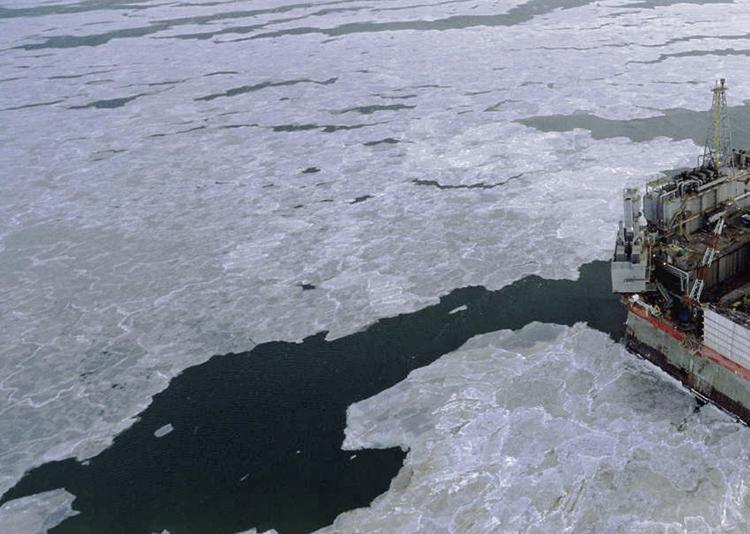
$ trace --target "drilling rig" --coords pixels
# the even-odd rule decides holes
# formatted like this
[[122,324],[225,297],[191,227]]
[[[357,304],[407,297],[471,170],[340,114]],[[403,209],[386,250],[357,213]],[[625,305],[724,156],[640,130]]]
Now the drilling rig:
[[728,89],[724,78],[713,85],[709,127],[703,152],[696,167],[648,182],[643,193],[635,188],[624,189],[623,198],[624,215],[618,229],[611,269],[613,291],[619,293],[628,311],[625,341],[628,348],[653,362],[703,397],[732,412],[750,424],[750,304],[750,264],[750,151],[733,149],[726,94]]

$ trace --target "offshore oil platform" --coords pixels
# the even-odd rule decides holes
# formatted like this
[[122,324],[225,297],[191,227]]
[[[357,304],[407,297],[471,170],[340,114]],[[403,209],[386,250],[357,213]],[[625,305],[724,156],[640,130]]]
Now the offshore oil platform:
[[611,271],[613,292],[619,293],[628,311],[625,342],[628,349],[651,361],[705,399],[709,400],[750,424],[750,150],[733,150],[726,100],[726,80],[720,79],[713,88],[712,119],[703,154],[695,168],[648,182],[642,196],[639,190],[630,188],[624,190],[624,217],[619,226]]

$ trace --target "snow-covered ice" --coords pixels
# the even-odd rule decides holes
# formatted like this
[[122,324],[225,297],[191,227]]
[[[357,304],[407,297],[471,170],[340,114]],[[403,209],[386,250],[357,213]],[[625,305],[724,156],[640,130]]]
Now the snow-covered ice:
[[158,438],[164,437],[173,431],[173,426],[170,424],[166,424],[154,431],[154,436]]
[[74,497],[63,490],[55,490],[9,502],[0,509],[0,524],[3,532],[15,534],[43,534],[50,528],[58,524],[65,518],[75,514],[71,507]]
[[368,507],[340,515],[330,532],[744,532],[750,517],[748,485],[750,450],[750,430],[710,404],[697,411],[695,399],[679,385],[642,360],[637,360],[604,335],[579,324],[571,328],[533,323],[517,333],[505,331],[476,337],[461,348],[427,367],[412,372],[405,381],[349,408],[345,449],[401,446],[410,449],[405,464],[389,490]]
[[[299,338],[326,329],[332,338],[356,331],[378,318],[416,310],[456,287],[479,284],[496,289],[524,276],[573,277],[579,264],[608,256],[620,208],[619,191],[624,184],[640,185],[660,170],[691,164],[700,147],[660,136],[640,143],[624,137],[596,139],[585,129],[546,133],[515,121],[540,116],[583,113],[614,120],[661,116],[668,109],[706,110],[713,76],[728,76],[732,104],[750,100],[750,71],[746,68],[750,6],[747,1],[725,2],[501,0],[479,5],[472,2],[319,2],[296,4],[267,0],[261,2],[96,4],[25,3],[0,8],[0,274],[0,494],[32,466],[73,455],[84,458],[101,451],[175,374],[216,354],[249,349],[258,342]],[[705,504],[707,523],[737,495],[730,492]],[[52,513],[62,505],[59,496],[37,502]]]

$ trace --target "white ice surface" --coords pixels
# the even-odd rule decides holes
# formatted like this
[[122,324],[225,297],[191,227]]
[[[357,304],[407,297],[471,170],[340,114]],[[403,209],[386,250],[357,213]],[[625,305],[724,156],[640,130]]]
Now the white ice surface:
[[368,507],[340,515],[328,532],[533,532],[746,532],[749,519],[750,429],[709,405],[694,413],[695,399],[677,383],[646,362],[636,359],[604,335],[579,324],[572,328],[534,323],[517,332],[504,331],[478,337],[427,367],[413,371],[403,382],[349,408],[344,449],[399,447],[409,448],[404,466],[388,490]]
[[71,507],[74,496],[63,490],[55,490],[15,500],[7,503],[0,507],[0,525],[2,533],[15,534],[43,534],[50,528],[58,524],[66,518],[75,514]]
[[154,431],[154,435],[156,438],[160,438],[165,436],[172,432],[174,427],[170,424],[166,424]]
[[[714,50],[747,49],[750,4],[681,4],[653,9],[630,8],[619,0],[548,12],[517,26],[492,26],[488,18],[464,29],[361,32],[331,36],[314,33],[248,40],[259,33],[307,27],[334,28],[355,22],[408,22],[503,13],[520,2],[473,3],[352,2],[241,14],[280,6],[279,1],[207,5],[144,3],[147,9],[95,11],[0,20],[0,493],[32,466],[73,455],[83,458],[101,451],[175,374],[218,353],[243,350],[272,339],[297,339],[326,328],[334,338],[359,329],[380,317],[419,309],[455,287],[479,283],[495,289],[528,274],[573,278],[580,263],[608,256],[620,209],[619,190],[625,184],[641,184],[658,170],[690,164],[699,148],[662,138],[638,144],[623,138],[594,141],[586,131],[543,133],[511,121],[525,117],[582,111],[613,119],[655,116],[667,108],[705,109],[712,77],[729,75],[732,103],[750,98],[750,72],[744,55],[699,55]],[[21,49],[55,36],[101,35],[138,27],[155,29],[139,38],[119,34],[97,46]],[[195,100],[242,86],[308,80],[209,100]],[[120,107],[71,109],[102,101],[138,96]],[[416,107],[363,114],[351,108],[396,104]],[[490,189],[440,189],[414,180],[446,186],[507,183]],[[347,126],[355,129],[283,131],[287,125]],[[201,40],[176,36],[207,31],[222,32]],[[387,138],[399,139],[400,144],[363,145]],[[302,292],[301,282],[313,283],[318,289]],[[248,25],[267,25],[248,34]],[[219,14],[211,20],[184,19]],[[313,165],[320,173],[301,174]]]

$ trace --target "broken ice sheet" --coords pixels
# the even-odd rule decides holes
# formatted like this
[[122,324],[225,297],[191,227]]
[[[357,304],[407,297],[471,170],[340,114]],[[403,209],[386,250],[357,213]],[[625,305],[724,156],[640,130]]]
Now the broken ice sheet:
[[[579,264],[608,256],[620,209],[617,191],[624,183],[641,184],[655,171],[692,162],[699,147],[662,138],[638,145],[625,138],[597,141],[583,130],[548,135],[512,122],[527,117],[576,113],[618,120],[658,116],[664,108],[707,109],[706,94],[714,75],[730,73],[730,100],[737,104],[750,97],[746,3],[639,1],[572,2],[432,3],[421,1],[382,5],[361,3],[321,10],[318,5],[264,3],[259,13],[238,11],[234,3],[109,5],[31,6],[24,16],[6,18],[0,33],[2,101],[0,221],[0,258],[4,276],[0,361],[4,413],[0,422],[1,488],[8,489],[28,469],[47,460],[96,455],[182,370],[216,354],[250,349],[256,342],[298,339],[327,328],[333,338],[359,329],[378,318],[418,309],[458,286],[482,284],[493,290],[528,274],[573,278]],[[400,103],[414,108],[342,114],[337,111]],[[402,22],[385,31],[350,33],[352,23],[367,22],[366,27]],[[347,25],[339,36],[294,32],[295,28],[331,29]],[[524,176],[492,189],[471,186],[503,182],[521,171]],[[287,32],[279,38],[237,40],[278,31]],[[314,283],[316,291],[299,291],[299,281]],[[503,16],[517,6],[517,20]],[[399,143],[367,145],[388,138]],[[415,185],[415,180],[451,188]],[[251,69],[245,51],[254,50]]]
[[560,532],[565,530],[599,532],[690,529],[702,526],[725,532],[742,532],[750,518],[745,480],[750,474],[750,430],[710,405],[697,410],[694,398],[667,375],[629,354],[603,334],[579,324],[572,328],[534,323],[515,333],[506,331],[479,336],[429,366],[413,371],[406,380],[371,398],[349,407],[344,449],[399,446],[410,449],[404,466],[389,490],[368,507],[340,515],[328,532],[374,531],[403,532],[430,531],[473,532],[495,531]]
[[66,518],[76,514],[71,507],[74,496],[63,490],[54,490],[9,502],[0,507],[0,532],[12,534],[43,534],[49,529],[57,525]]

